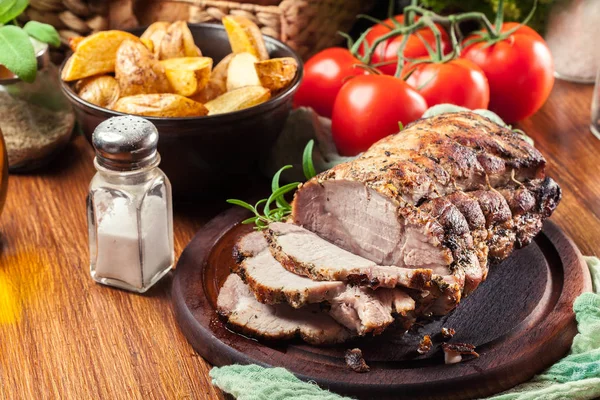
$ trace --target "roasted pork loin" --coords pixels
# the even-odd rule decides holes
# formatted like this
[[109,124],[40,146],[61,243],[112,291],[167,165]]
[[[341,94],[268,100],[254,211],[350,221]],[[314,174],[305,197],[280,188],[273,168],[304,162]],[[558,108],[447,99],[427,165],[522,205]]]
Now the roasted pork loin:
[[354,161],[338,165],[301,185],[295,195],[289,223],[272,223],[267,229],[244,236],[236,246],[237,274],[229,277],[219,296],[219,310],[234,328],[258,337],[275,338],[301,337],[309,343],[322,344],[340,342],[354,336],[381,332],[397,318],[407,328],[420,315],[441,315],[450,311],[486,278],[489,268],[506,258],[513,250],[529,244],[559,203],[561,196],[560,187],[544,173],[545,161],[541,154],[514,132],[474,113],[463,112],[446,114],[414,122],[400,133],[381,140]]
[[[469,112],[443,114],[409,124],[401,133],[382,139],[356,160],[338,165],[301,185],[294,198],[292,217],[293,222],[346,250],[381,265],[391,265],[403,268],[430,269],[441,279],[434,280],[442,292],[452,288],[456,294],[468,295],[486,277],[489,261],[498,262],[507,257],[515,247],[526,245],[541,228],[541,222],[553,212],[561,197],[559,186],[544,174],[545,161],[542,155],[517,134],[479,115]],[[428,311],[441,315],[452,309],[461,298],[450,294],[432,302]]]

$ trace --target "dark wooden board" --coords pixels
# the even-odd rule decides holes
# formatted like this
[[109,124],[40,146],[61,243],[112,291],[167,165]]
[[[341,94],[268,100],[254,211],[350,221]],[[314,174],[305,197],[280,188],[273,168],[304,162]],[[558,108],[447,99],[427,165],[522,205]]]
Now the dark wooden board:
[[[412,329],[406,335],[390,329],[379,337],[358,339],[352,343],[334,347],[320,348],[298,342],[266,343],[247,338],[230,331],[214,312],[218,291],[233,265],[232,248],[238,237],[253,228],[238,224],[246,215],[244,210],[232,209],[216,217],[199,231],[184,251],[177,266],[172,293],[176,317],[182,331],[197,352],[209,362],[218,366],[235,363],[285,367],[304,380],[316,381],[323,388],[361,398],[455,399],[481,397],[502,391],[528,379],[562,357],[568,350],[577,331],[572,308],[573,301],[580,293],[591,290],[589,272],[576,246],[554,223],[547,222],[532,244],[513,253],[511,257],[491,270],[487,280],[453,312],[448,315]],[[454,328],[457,332],[451,342],[466,342],[476,345],[481,357],[453,365],[445,365],[440,347],[440,327]],[[371,369],[370,373],[358,374],[348,370],[343,359],[344,350],[354,347],[360,347]],[[431,334],[437,347],[423,357],[414,351],[424,334]]]

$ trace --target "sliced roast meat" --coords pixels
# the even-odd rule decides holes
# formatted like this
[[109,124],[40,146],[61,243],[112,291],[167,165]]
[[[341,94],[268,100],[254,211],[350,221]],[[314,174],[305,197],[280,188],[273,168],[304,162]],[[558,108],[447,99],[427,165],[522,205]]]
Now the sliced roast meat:
[[261,232],[253,232],[242,237],[235,246],[235,251],[244,258],[238,258],[238,273],[250,287],[259,301],[263,303],[272,304],[286,302],[296,308],[301,307],[309,303],[318,303],[324,301],[330,301],[336,296],[346,290],[346,284],[340,281],[315,281],[287,270],[273,257],[269,249],[267,241]]
[[320,345],[341,343],[351,338],[349,331],[336,322],[327,314],[320,311],[318,306],[295,309],[285,304],[273,305],[268,305],[258,302],[247,285],[246,286],[237,274],[231,274],[225,282],[219,293],[217,301],[217,307],[219,314],[225,317],[229,325],[237,331],[253,337],[271,340],[286,340],[298,337],[310,344]]
[[241,255],[237,272],[251,289],[258,301],[268,304],[287,303],[297,309],[308,304],[326,301],[330,304],[330,315],[337,321],[359,335],[370,333],[378,334],[394,321],[396,316],[401,319],[405,326],[410,325],[413,316],[409,313],[415,309],[415,302],[409,295],[399,289],[381,289],[375,290],[357,287],[351,287],[340,281],[314,281],[309,278],[295,274],[287,270],[272,256],[264,236],[259,232],[253,232],[241,238],[236,245],[236,252]]
[[331,306],[329,313],[336,321],[362,336],[368,333],[379,334],[395,320],[394,315],[406,316],[415,309],[415,302],[409,295],[398,289],[388,289],[382,288],[375,290],[368,288],[353,286],[348,286],[346,290],[337,296],[330,302]]
[[276,222],[269,225],[265,234],[273,255],[286,269],[296,274],[305,276],[314,280],[329,281],[343,281],[375,288],[379,287],[392,288],[399,286],[416,289],[426,289],[430,287],[432,273],[431,269],[419,269],[403,268],[392,266],[381,266],[345,250],[321,238],[312,232],[299,226],[287,223]]

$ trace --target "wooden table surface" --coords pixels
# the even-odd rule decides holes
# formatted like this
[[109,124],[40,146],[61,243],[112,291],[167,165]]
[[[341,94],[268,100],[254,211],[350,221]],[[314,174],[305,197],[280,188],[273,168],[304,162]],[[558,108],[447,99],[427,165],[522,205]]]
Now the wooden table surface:
[[[37,175],[14,175],[10,177],[7,202],[0,220],[0,399],[220,399],[224,395],[211,386],[208,374],[209,366],[194,352],[178,329],[170,303],[170,278],[163,280],[146,295],[136,295],[95,284],[89,276],[85,199],[89,182],[95,172],[92,164],[93,150],[82,137],[77,137],[50,169]],[[565,195],[553,218],[573,239],[584,254],[600,254],[600,142],[589,131],[590,107],[592,87],[557,81],[549,100],[541,111],[520,125],[534,140],[549,162],[549,173],[561,186]],[[198,229],[225,205],[221,200],[207,204],[200,200],[194,205],[175,208],[175,247],[178,255]]]

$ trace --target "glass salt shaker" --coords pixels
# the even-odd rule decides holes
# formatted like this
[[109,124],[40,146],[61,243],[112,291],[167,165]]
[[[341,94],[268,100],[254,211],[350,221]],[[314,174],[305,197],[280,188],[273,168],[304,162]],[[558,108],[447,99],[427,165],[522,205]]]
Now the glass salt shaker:
[[91,276],[96,282],[140,293],[145,292],[172,268],[174,261],[171,184],[165,174],[158,168],[160,157],[157,151],[158,135],[156,127],[150,121],[134,116],[112,117],[97,126],[93,134],[93,144],[96,151],[94,162],[97,172],[91,182],[87,201]]

